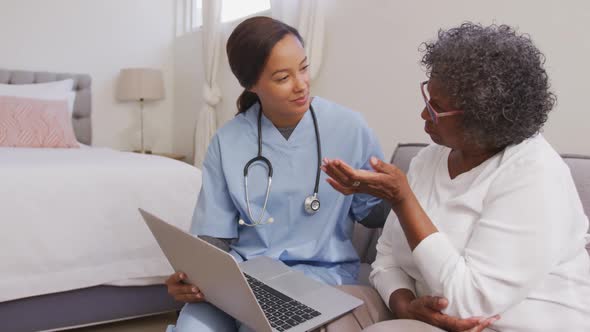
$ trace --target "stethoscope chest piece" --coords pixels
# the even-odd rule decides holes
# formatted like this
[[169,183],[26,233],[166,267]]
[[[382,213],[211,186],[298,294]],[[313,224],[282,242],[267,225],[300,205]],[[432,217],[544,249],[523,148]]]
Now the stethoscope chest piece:
[[314,195],[309,196],[306,198],[304,203],[305,211],[309,214],[315,214],[320,208],[320,202],[317,196],[317,194],[312,194]]

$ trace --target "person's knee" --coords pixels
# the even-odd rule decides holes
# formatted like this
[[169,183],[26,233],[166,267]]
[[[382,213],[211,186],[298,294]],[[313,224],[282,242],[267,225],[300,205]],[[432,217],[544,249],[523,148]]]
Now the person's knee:
[[361,332],[388,332],[393,331],[416,332],[445,332],[438,328],[420,321],[414,320],[398,319],[400,320],[391,320],[383,322],[378,323],[370,326]]
[[201,303],[194,303],[186,304],[181,311],[175,327],[166,331],[179,332],[201,331],[228,332],[236,332],[236,324],[234,319],[221,310],[210,304],[205,302]]

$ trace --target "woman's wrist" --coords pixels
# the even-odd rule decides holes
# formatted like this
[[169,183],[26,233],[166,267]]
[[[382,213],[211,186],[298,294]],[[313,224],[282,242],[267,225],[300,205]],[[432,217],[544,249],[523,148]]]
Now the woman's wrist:
[[404,188],[400,188],[398,195],[392,198],[388,199],[389,203],[391,204],[392,208],[396,213],[414,204],[417,200],[408,183]]
[[411,315],[408,310],[410,304],[415,297],[412,291],[408,289],[398,289],[392,293],[389,299],[389,306],[392,312],[397,319],[414,319]]

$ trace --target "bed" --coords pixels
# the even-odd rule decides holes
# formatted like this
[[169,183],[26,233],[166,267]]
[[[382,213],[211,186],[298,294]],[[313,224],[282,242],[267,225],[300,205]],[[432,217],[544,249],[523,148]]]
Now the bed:
[[168,296],[163,280],[172,270],[136,209],[141,207],[184,229],[188,229],[201,182],[200,170],[192,166],[169,158],[118,151],[106,148],[92,147],[91,102],[91,80],[90,75],[0,70],[0,84],[30,84],[62,80],[68,78],[74,79],[75,98],[72,119],[76,139],[83,145],[78,149],[19,148],[0,147],[0,197],[3,203],[0,215],[3,225],[0,235],[0,331],[35,331],[58,330],[120,320],[178,310],[181,305]]

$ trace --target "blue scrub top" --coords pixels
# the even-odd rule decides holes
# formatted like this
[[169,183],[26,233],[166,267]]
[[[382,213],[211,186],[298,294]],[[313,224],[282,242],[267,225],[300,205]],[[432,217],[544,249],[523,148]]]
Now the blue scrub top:
[[[232,254],[239,260],[246,260],[262,255],[277,259],[294,268],[302,271],[312,277],[332,285],[356,283],[359,259],[351,241],[354,221],[363,219],[380,200],[369,195],[361,194],[345,196],[333,189],[326,181],[326,173],[321,173],[318,196],[321,203],[321,209],[314,215],[307,214],[304,209],[304,199],[313,193],[317,168],[317,152],[315,132],[311,114],[308,110],[287,141],[269,119],[262,115],[262,155],[272,163],[274,173],[264,221],[270,217],[274,218],[274,223],[250,227],[237,224],[240,218],[250,223],[245,197],[243,170],[246,163],[258,154],[257,119],[260,109],[259,104],[255,104],[245,112],[238,115],[217,131],[209,145],[202,169],[203,180],[194,215],[191,230],[192,234],[223,238],[236,238],[231,244]],[[321,139],[322,157],[343,160],[355,168],[371,169],[368,158],[375,156],[382,159],[383,155],[377,139],[360,114],[316,96],[312,102],[317,119]],[[254,218],[259,219],[264,201],[268,177],[265,164],[257,163],[249,169],[248,184],[251,211]]]

